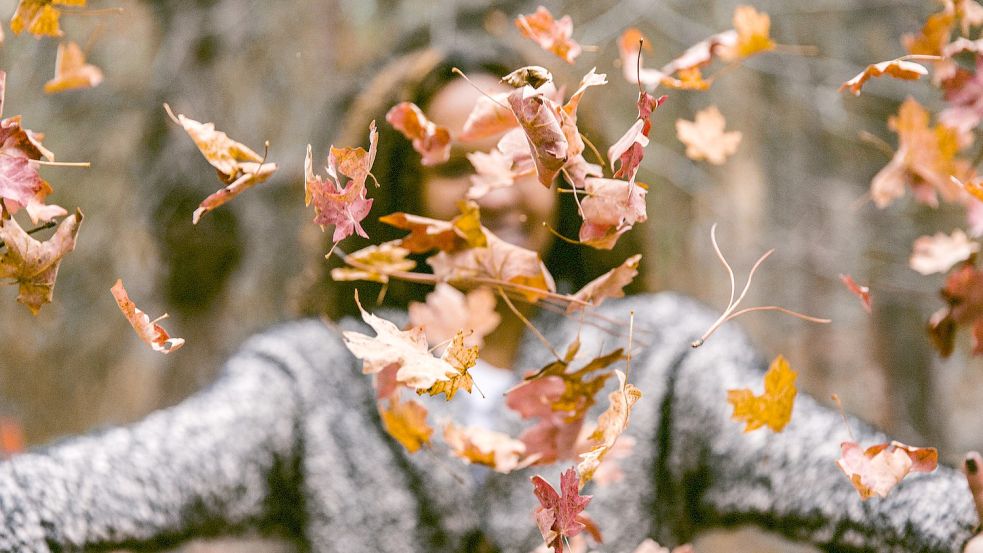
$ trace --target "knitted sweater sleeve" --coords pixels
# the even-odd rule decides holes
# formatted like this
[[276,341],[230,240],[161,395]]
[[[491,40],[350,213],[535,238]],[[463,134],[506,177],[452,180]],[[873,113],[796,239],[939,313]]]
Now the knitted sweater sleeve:
[[[659,467],[662,490],[672,492],[662,498],[677,502],[675,534],[686,536],[705,526],[753,523],[830,551],[929,552],[960,552],[977,523],[971,492],[960,472],[941,465],[934,473],[909,475],[887,497],[862,501],[850,482],[836,465],[841,442],[851,439],[839,414],[801,393],[796,400],[791,422],[780,434],[763,429],[744,434],[742,425],[731,419],[732,408],[726,401],[728,389],[749,388],[760,394],[765,365],[740,333],[729,329],[714,336],[703,347],[683,355],[670,378],[670,391],[664,403],[665,440]],[[891,439],[858,420],[849,421],[854,435],[863,448]],[[706,311],[696,305],[690,312]]]
[[0,465],[0,552],[36,552],[163,547],[188,537],[224,532],[246,525],[290,524],[280,506],[293,500],[298,486],[289,483],[295,474],[295,449],[298,400],[295,379],[281,362],[254,349],[246,348],[227,362],[222,377],[211,386],[174,407],[154,413],[138,423],[64,441],[17,457]]

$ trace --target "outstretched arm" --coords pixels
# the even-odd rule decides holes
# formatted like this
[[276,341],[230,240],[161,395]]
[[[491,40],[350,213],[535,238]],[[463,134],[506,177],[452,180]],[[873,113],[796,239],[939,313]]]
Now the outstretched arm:
[[161,547],[193,535],[207,534],[248,524],[260,525],[291,524],[281,519],[280,503],[292,501],[297,489],[294,470],[298,397],[294,379],[275,359],[246,350],[229,360],[218,382],[175,407],[154,413],[134,425],[70,439],[0,464],[0,551],[26,551],[39,552],[119,547]]

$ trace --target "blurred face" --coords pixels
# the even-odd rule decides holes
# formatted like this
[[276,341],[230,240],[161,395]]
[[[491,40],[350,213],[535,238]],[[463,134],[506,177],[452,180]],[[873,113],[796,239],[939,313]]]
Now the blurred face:
[[[517,178],[513,186],[494,189],[476,201],[480,207],[482,224],[502,239],[525,248],[544,253],[552,241],[552,234],[541,224],[545,221],[555,228],[556,192],[542,186],[534,175]],[[465,143],[455,140],[449,161],[444,164],[425,169],[423,187],[424,214],[434,218],[448,220],[459,213],[456,203],[465,198],[474,170],[465,155],[470,152],[492,150],[500,137],[496,137]],[[455,138],[459,135],[467,118],[481,93],[463,79],[455,79],[443,87],[432,99],[426,115],[438,125],[447,127]],[[496,78],[483,74],[469,76],[473,82],[484,91],[493,93],[507,90]]]

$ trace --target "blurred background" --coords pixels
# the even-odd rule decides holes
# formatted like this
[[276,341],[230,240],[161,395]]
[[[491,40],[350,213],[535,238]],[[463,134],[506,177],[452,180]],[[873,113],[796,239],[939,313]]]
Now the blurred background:
[[[736,0],[612,0],[543,2],[556,15],[571,14],[578,43],[597,46],[568,66],[520,36],[510,19],[535,10],[536,2],[345,0],[220,0],[176,1],[92,0],[91,8],[124,7],[122,14],[62,17],[67,38],[78,41],[107,76],[98,88],[46,97],[40,88],[53,74],[57,40],[8,35],[0,51],[0,66],[8,72],[4,117],[23,113],[25,126],[46,135],[45,144],[62,161],[92,161],[92,169],[44,167],[42,174],[56,189],[48,201],[86,212],[77,248],[62,264],[53,302],[34,317],[15,300],[14,287],[0,289],[0,415],[20,422],[28,446],[108,425],[124,424],[183,399],[214,379],[223,359],[251,334],[296,314],[292,297],[312,264],[322,263],[321,234],[303,203],[303,156],[308,142],[320,153],[335,139],[343,108],[339,102],[390,58],[403,34],[426,27],[434,46],[452,45],[463,36],[457,14],[478,12],[470,23],[512,45],[572,86],[594,65],[611,83],[587,94],[581,108],[603,135],[592,142],[607,145],[635,120],[635,87],[622,79],[615,39],[628,26],[638,26],[654,43],[647,64],[656,67],[714,32],[729,28]],[[673,92],[657,114],[639,180],[649,184],[648,221],[632,231],[645,234],[651,290],[679,290],[722,309],[728,295],[726,274],[713,255],[708,235],[711,223],[740,280],[763,250],[778,249],[759,272],[745,305],[774,304],[833,319],[833,325],[815,325],[774,314],[751,314],[739,322],[767,358],[783,353],[800,373],[800,387],[825,402],[835,391],[848,409],[910,444],[938,446],[945,461],[956,464],[966,450],[983,448],[983,364],[970,358],[965,334],[953,357],[942,361],[932,350],[924,330],[927,318],[938,306],[942,276],[924,277],[907,268],[913,238],[962,226],[961,208],[929,209],[906,198],[881,211],[865,199],[870,179],[889,159],[857,136],[863,130],[897,144],[885,121],[908,94],[930,108],[940,105],[939,92],[924,82],[873,81],[859,98],[837,93],[837,87],[867,64],[904,55],[900,35],[916,31],[938,3],[926,0],[742,0],[772,15],[772,35],[779,43],[816,46],[818,55],[765,54],[726,74],[706,93]],[[214,171],[161,108],[164,101],[191,118],[209,122],[258,151],[270,140],[269,159],[281,165],[274,177],[191,226],[191,213],[201,199],[219,187]],[[685,158],[673,122],[714,104],[744,138],[736,155],[720,168]],[[134,302],[152,316],[168,311],[167,330],[188,340],[184,349],[165,358],[139,343],[108,292],[116,278],[123,278]],[[712,532],[696,543],[700,551],[798,551],[761,531]],[[188,544],[180,552],[294,551],[288,543],[251,539]],[[875,310],[868,316],[837,277],[846,272],[871,287]],[[0,17],[13,13],[16,0],[0,0]]]

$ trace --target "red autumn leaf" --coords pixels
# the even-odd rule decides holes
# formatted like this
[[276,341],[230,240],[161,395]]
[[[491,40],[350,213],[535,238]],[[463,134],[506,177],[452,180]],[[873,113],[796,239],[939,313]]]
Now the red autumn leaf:
[[0,240],[5,243],[7,252],[0,254],[0,279],[11,279],[19,286],[19,294],[17,300],[25,305],[36,315],[43,304],[51,302],[55,283],[60,263],[63,257],[74,249],[79,228],[83,218],[81,211],[77,211],[62,221],[52,237],[44,242],[39,242],[26,233],[13,218],[3,221],[0,225]]
[[509,104],[525,135],[533,155],[540,184],[548,188],[552,186],[553,181],[568,159],[568,142],[562,128],[558,105],[539,91],[526,86],[512,91],[508,97]]
[[519,15],[514,22],[522,34],[535,42],[545,50],[550,52],[572,65],[582,51],[581,46],[571,39],[573,28],[572,20],[568,15],[556,20],[547,8],[540,5],[535,13],[528,15]]
[[401,102],[390,109],[386,115],[386,120],[398,131],[411,141],[414,150],[421,154],[422,158],[421,163],[426,166],[438,165],[447,161],[450,155],[451,141],[450,133],[446,128],[438,126],[426,118],[421,109],[411,102]]
[[[305,167],[305,205],[314,204],[316,214],[314,221],[323,228],[327,225],[335,225],[332,240],[336,243],[354,233],[364,238],[369,238],[360,223],[369,213],[373,200],[366,198],[366,184],[377,150],[378,135],[374,120],[370,125],[370,144],[368,152],[361,148],[330,148],[329,152],[326,179],[314,173],[313,166],[312,147],[308,145]],[[343,184],[343,176],[349,178],[348,182]]]
[[841,281],[848,290],[859,298],[865,310],[869,315],[872,311],[872,305],[869,287],[860,285],[849,275],[845,274],[840,274],[839,277]]
[[634,224],[647,220],[645,200],[646,190],[638,185],[619,180],[590,177],[586,179],[585,191],[587,196],[581,202],[582,212],[584,219],[579,232],[579,239],[590,246],[600,249],[612,249],[619,237],[632,228]]
[[884,497],[907,475],[912,472],[932,472],[937,468],[938,454],[936,448],[926,448],[912,447],[895,441],[888,444],[874,445],[863,451],[857,442],[848,441],[841,443],[841,457],[836,462],[838,467],[845,473],[864,501],[875,495]]
[[578,480],[576,469],[572,467],[561,474],[559,494],[548,482],[538,475],[531,478],[534,488],[534,492],[540,504],[535,513],[536,521],[544,540],[549,547],[553,547],[555,553],[563,553],[563,539],[575,536],[586,528],[585,521],[582,512],[590,502],[592,496],[583,496],[579,495]]
[[118,278],[111,291],[121,311],[142,341],[151,346],[153,350],[165,354],[178,350],[184,345],[185,340],[181,338],[172,338],[157,322],[167,317],[167,313],[153,321],[131,301],[124,287],[122,280]]
[[651,128],[651,113],[664,103],[668,97],[664,95],[658,98],[653,97],[644,91],[640,91],[637,103],[638,109],[638,119],[620,139],[608,149],[608,157],[613,168],[618,162],[618,168],[613,176],[633,183],[644,154],[644,149],[648,143],[648,138]]

